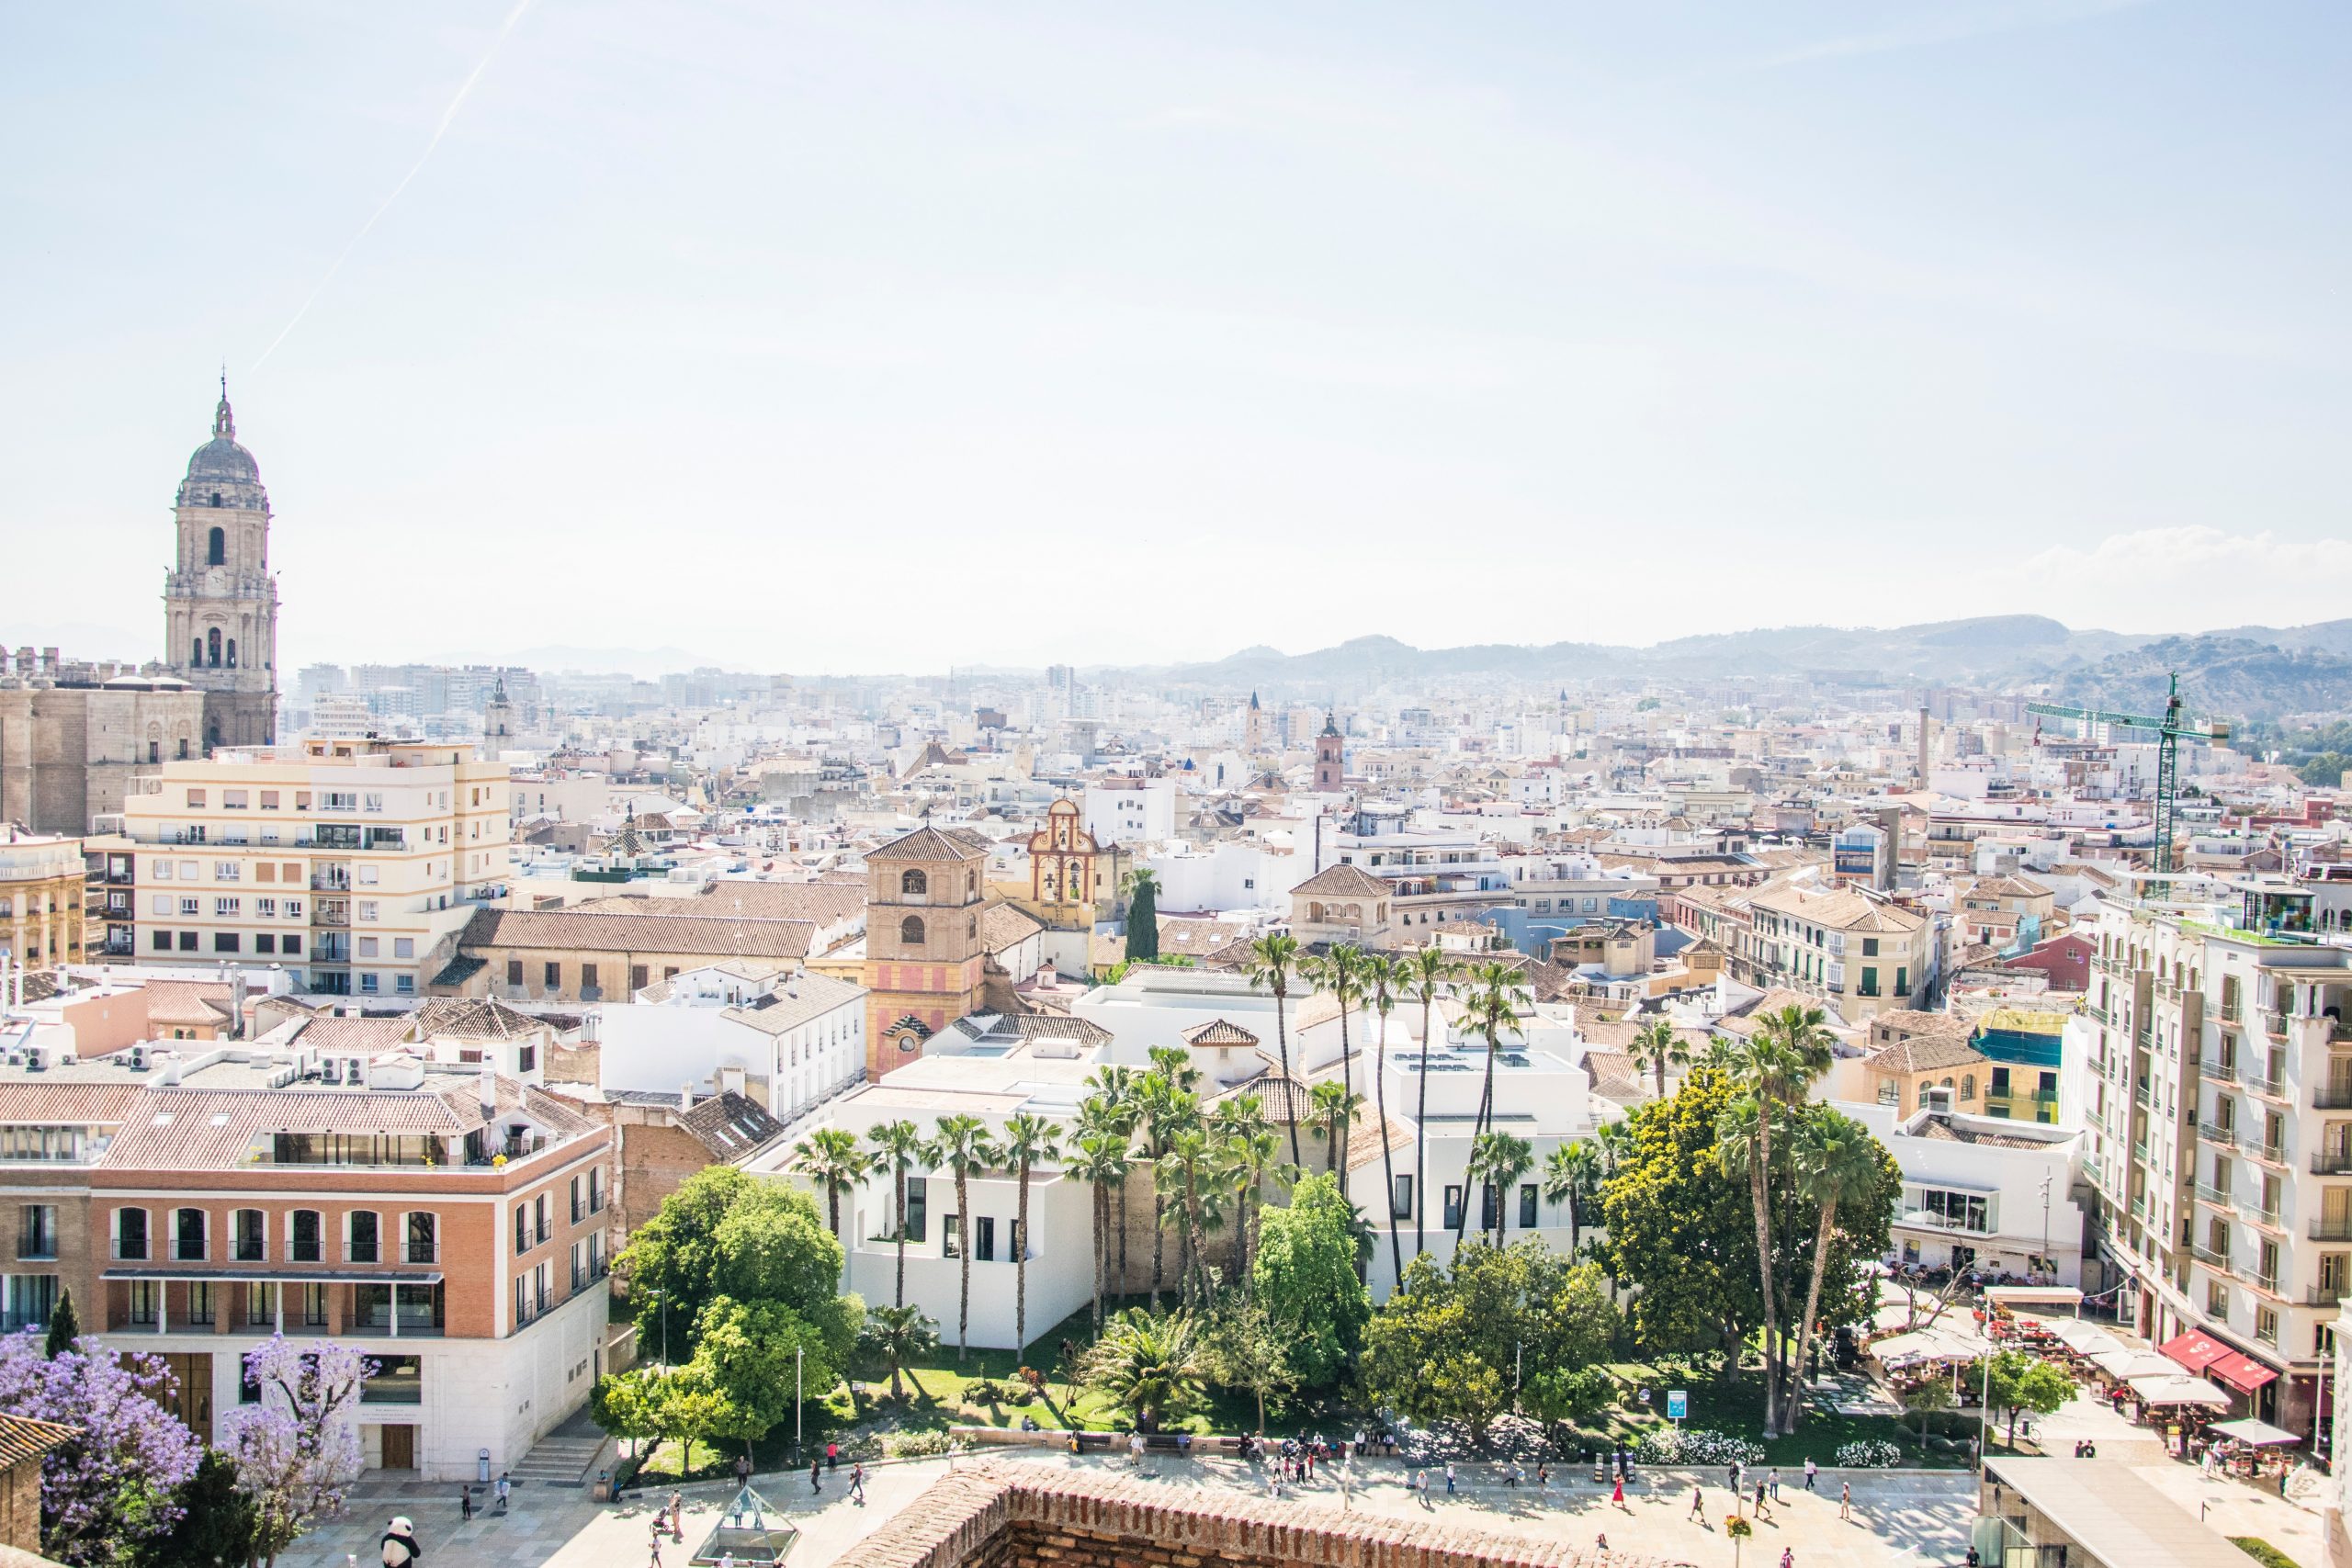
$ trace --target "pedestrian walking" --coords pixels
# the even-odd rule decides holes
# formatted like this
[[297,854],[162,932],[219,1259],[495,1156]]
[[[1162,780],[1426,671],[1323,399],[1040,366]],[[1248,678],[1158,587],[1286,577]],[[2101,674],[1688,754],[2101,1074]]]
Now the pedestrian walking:
[[1781,1500],[1781,1479],[1776,1466],[1769,1471],[1769,1483],[1771,1500],[1776,1506]]
[[1850,1520],[1850,1483],[1841,1483],[1840,1517],[1841,1521]]
[[735,1461],[734,1470],[739,1488],[748,1484],[752,1472],[751,1457],[747,1453],[737,1457]]
[[1688,1517],[1703,1519],[1703,1487],[1694,1483],[1691,1507]]
[[1754,1511],[1759,1518],[1767,1516],[1767,1483],[1759,1478],[1755,1484],[1754,1493]]
[[809,1468],[809,1478],[813,1495],[821,1493],[821,1461],[812,1458]]
[[1736,1459],[1727,1465],[1728,1486],[1734,1496],[1736,1506],[1742,1495],[1741,1481],[1742,1465]]
[[461,1522],[470,1522],[474,1514],[470,1487],[461,1484],[460,1491]]
[[1547,1462],[1539,1461],[1536,1473],[1539,1489],[1548,1493],[1549,1470]]
[[838,1470],[839,1442],[828,1440],[825,1451],[826,1466],[829,1471]]
[[502,1472],[495,1484],[495,1496],[498,1513],[503,1516],[507,1512],[511,1495],[511,1480],[508,1472]]
[[1449,1461],[1444,1469],[1446,1494],[1449,1497],[1457,1494],[1457,1477],[1454,1464]]
[[865,1479],[862,1462],[854,1465],[848,1495],[862,1507],[865,1502]]
[[1613,1506],[1629,1512],[1624,1501],[1624,1483],[1621,1476],[1614,1483],[1611,1500]]
[[1794,1560],[1792,1548],[1785,1548],[1781,1560],[1780,1568],[1794,1568]]
[[668,1512],[671,1523],[671,1530],[673,1542],[683,1542],[683,1491],[673,1490],[669,1498]]
[[1804,1461],[1804,1488],[1808,1493],[1815,1492],[1818,1467],[1809,1455]]
[[650,1549],[650,1568],[662,1568],[662,1548],[663,1538],[663,1531],[661,1520],[657,1517],[652,1525]]

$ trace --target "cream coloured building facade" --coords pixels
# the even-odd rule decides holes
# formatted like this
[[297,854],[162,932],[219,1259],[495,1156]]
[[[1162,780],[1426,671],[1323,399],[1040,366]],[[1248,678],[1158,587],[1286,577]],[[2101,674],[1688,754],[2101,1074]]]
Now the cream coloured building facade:
[[225,750],[208,761],[167,763],[125,803],[124,833],[135,847],[135,958],[149,965],[218,963],[284,967],[301,976],[298,988],[323,994],[420,997],[475,908],[503,887],[509,870],[507,768],[458,745],[320,739],[288,747]]
[[86,871],[81,839],[26,834],[0,820],[0,955],[30,970],[82,961],[85,955],[85,918]]

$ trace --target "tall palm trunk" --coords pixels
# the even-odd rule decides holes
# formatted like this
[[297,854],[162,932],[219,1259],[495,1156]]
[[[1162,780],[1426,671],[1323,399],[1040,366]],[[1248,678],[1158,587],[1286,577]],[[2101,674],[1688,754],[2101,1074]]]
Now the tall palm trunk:
[[1164,1243],[1166,1210],[1160,1174],[1156,1168],[1152,1171],[1153,1188],[1153,1222],[1154,1240],[1149,1296],[1151,1309],[1156,1314],[1160,1309],[1160,1296],[1164,1276]]
[[1096,1334],[1100,1335],[1103,1322],[1103,1301],[1106,1269],[1109,1247],[1109,1194],[1104,1183],[1095,1182],[1091,1196],[1094,1253],[1093,1261],[1093,1293],[1091,1321]]
[[1287,1048],[1286,1023],[1286,987],[1279,983],[1272,987],[1277,1007],[1278,1054],[1284,1084],[1285,1097],[1289,1103],[1289,1137],[1293,1165],[1304,1168],[1298,1129],[1298,1096],[1292,1080],[1291,1065]]
[[956,1170],[955,1179],[958,1216],[959,1295],[959,1337],[958,1359],[960,1365],[967,1358],[968,1344],[968,1317],[970,1267],[972,1246],[968,1213],[967,1172],[960,1165]]
[[[1485,1131],[1491,1111],[1497,1049],[1495,1036],[1490,1032],[1487,1040],[1487,1049],[1484,1085],[1478,1111],[1475,1120],[1471,1147],[1474,1157],[1479,1146],[1478,1140]],[[1466,1168],[1464,1199],[1455,1230],[1455,1251],[1457,1258],[1466,1235],[1468,1216],[1476,1188],[1475,1168]]]
[[1427,1193],[1425,1162],[1427,1114],[1426,1106],[1430,1046],[1430,1031],[1431,998],[1425,993],[1421,1007],[1421,1046],[1419,1064],[1415,1139],[1414,1190],[1414,1209],[1417,1258],[1425,1253],[1425,1216]]
[[1756,1143],[1751,1154],[1750,1188],[1757,1244],[1758,1247],[1766,1393],[1765,1430],[1777,1431],[1779,1416],[1777,1362],[1778,1314],[1775,1298],[1767,1182],[1770,1156],[1770,1103],[1759,1104]]
[[1022,1364],[1027,1342],[1025,1333],[1025,1282],[1031,1164],[1025,1156],[1020,1162],[1017,1172],[1017,1196],[1014,1248],[1016,1269],[1016,1343],[1014,1356],[1016,1367]]
[[1340,1006],[1340,1021],[1342,1048],[1342,1068],[1343,1109],[1335,1129],[1335,1146],[1337,1150],[1337,1176],[1340,1196],[1344,1201],[1349,1195],[1349,1163],[1346,1144],[1351,1131],[1352,1114],[1344,1109],[1345,1102],[1353,1100],[1348,998],[1343,995],[1338,998]]
[[1123,1175],[1117,1183],[1116,1201],[1118,1236],[1118,1271],[1114,1289],[1111,1293],[1115,1297],[1124,1296],[1128,1287],[1129,1274],[1128,1235],[1129,1221],[1127,1176]]
[[895,1170],[894,1207],[895,1211],[896,1269],[895,1305],[902,1309],[905,1304],[906,1232],[907,1226],[907,1170],[905,1165],[896,1165]]
[[1389,1211],[1386,1221],[1392,1256],[1393,1289],[1402,1286],[1401,1239],[1397,1233],[1394,1210],[1395,1190],[1392,1146],[1387,1132],[1385,1094],[1385,1042],[1387,1012],[1385,1007],[1378,1015],[1375,1065],[1375,1100],[1385,1186],[1383,1203]]
[[1834,1198],[1823,1204],[1812,1255],[1813,1269],[1807,1291],[1804,1312],[1796,1327],[1793,1365],[1796,1381],[1796,1392],[1784,1407],[1781,1429],[1785,1435],[1794,1435],[1801,1416],[1804,1369],[1817,1313],[1827,1256],[1838,1208]]

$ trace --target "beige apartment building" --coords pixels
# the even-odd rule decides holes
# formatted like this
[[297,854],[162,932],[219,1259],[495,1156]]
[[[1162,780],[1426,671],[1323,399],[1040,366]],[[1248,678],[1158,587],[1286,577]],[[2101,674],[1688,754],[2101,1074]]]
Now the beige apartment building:
[[457,936],[475,909],[501,891],[510,868],[506,764],[474,760],[469,748],[451,744],[315,739],[294,745],[222,750],[205,761],[168,761],[125,803],[124,835],[135,846],[135,958],[145,965],[253,964],[300,972],[299,988],[316,993],[399,997],[424,995],[427,981],[454,953]]
[[87,874],[83,842],[78,838],[28,834],[0,820],[0,955],[29,970],[84,961],[85,954],[85,915]]
[[1758,891],[1750,901],[1750,927],[1737,934],[1740,976],[1758,986],[1791,989],[1815,999],[1850,1024],[1859,1024],[1883,1010],[1911,1008],[1931,978],[1931,933],[1928,916],[1858,891],[1810,889],[1786,886]]
[[2297,1430],[2309,1430],[2339,1305],[2352,1292],[2352,1032],[2344,1021],[2352,996],[2352,953],[2267,933],[2276,903],[2310,896],[2246,880],[2214,901],[2111,900],[2098,918],[2087,1020],[2090,1045],[2080,1077],[2090,1137],[2085,1169],[2097,1192],[2101,1259],[2148,1337],[2160,1344],[2195,1330],[2229,1352],[2209,1372],[2245,1398],[2244,1413]]

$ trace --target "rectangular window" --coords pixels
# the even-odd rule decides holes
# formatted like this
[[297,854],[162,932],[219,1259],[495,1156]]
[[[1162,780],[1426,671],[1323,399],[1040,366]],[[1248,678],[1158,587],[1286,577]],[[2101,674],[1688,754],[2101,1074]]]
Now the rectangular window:
[[589,1207],[591,1214],[602,1212],[605,1200],[603,1170],[593,1167],[588,1175]]
[[321,1213],[316,1211],[300,1210],[293,1213],[290,1219],[289,1261],[315,1263],[322,1261]]
[[1907,967],[1899,966],[1896,971],[1894,988],[1896,995],[1907,996],[1909,992],[1907,981]]
[[235,1261],[256,1262],[266,1260],[266,1217],[261,1210],[243,1209],[235,1212],[233,1242]]
[[299,955],[302,951],[302,937],[297,933],[288,932],[282,936],[280,943],[281,953],[288,955]]
[[256,898],[256,914],[257,918],[275,919],[277,913],[277,902],[274,897],[264,897]]
[[943,1257],[952,1258],[961,1257],[960,1235],[961,1216],[955,1214],[943,1215]]
[[630,965],[630,986],[633,990],[642,989],[649,985],[649,975],[648,966],[643,964]]
[[524,963],[520,960],[509,960],[506,964],[506,982],[510,987],[520,987],[524,985]]
[[206,1212],[200,1209],[184,1208],[175,1211],[175,1216],[173,1258],[176,1260],[202,1260],[206,1256]]
[[534,1201],[537,1243],[546,1243],[552,1238],[552,1230],[549,1195],[541,1192]]
[[582,1176],[576,1175],[570,1180],[568,1191],[571,1223],[576,1225],[585,1218],[585,1194]]
[[1876,957],[1879,953],[1879,939],[1872,937],[1864,937],[1862,941],[1862,957]]
[[594,963],[583,963],[581,966],[581,983],[583,989],[595,987],[599,985],[598,965]]
[[394,958],[411,959],[414,957],[414,939],[408,937],[395,937],[393,941],[393,954]]
[[241,939],[238,932],[215,932],[214,936],[213,952],[224,953],[234,953],[241,951]]
[[1413,1178],[1408,1174],[1396,1177],[1392,1195],[1392,1218],[1409,1219],[1412,1214],[1412,1200]]
[[379,1214],[370,1211],[355,1211],[347,1216],[348,1235],[347,1262],[373,1264],[380,1260]]
[[17,1255],[18,1261],[50,1260],[57,1257],[57,1211],[54,1205],[29,1204],[20,1206],[20,1219]]
[[995,1258],[995,1222],[993,1216],[976,1216],[974,1233],[974,1258],[976,1261],[993,1261]]
[[430,1211],[412,1211],[405,1217],[405,1262],[412,1264],[429,1264],[437,1260],[435,1215]]
[[1445,1229],[1452,1230],[1460,1228],[1463,1223],[1463,1204],[1464,1190],[1460,1185],[1449,1184],[1444,1189],[1442,1214],[1442,1224]]
[[1481,1206],[1480,1213],[1480,1229],[1489,1231],[1496,1229],[1500,1224],[1499,1194],[1495,1183],[1483,1181],[1480,1185]]
[[216,897],[215,904],[215,919],[236,919],[241,915],[242,906],[241,899],[233,897]]
[[257,1281],[245,1285],[246,1326],[266,1329],[275,1325],[277,1314],[276,1292],[280,1287]]
[[1521,1184],[1519,1193],[1519,1226],[1523,1229],[1535,1228],[1539,1223],[1539,1188],[1535,1183]]
[[560,962],[549,961],[543,964],[543,987],[551,990],[561,989],[561,967]]
[[301,1286],[301,1322],[307,1327],[323,1327],[327,1322],[328,1287],[325,1283],[307,1283]]
[[378,900],[356,900],[356,919],[365,922],[378,921],[379,906]]
[[527,1252],[532,1245],[528,1206],[518,1203],[513,1212],[513,1250],[518,1256]]
[[275,954],[277,937],[271,933],[257,933],[254,938],[254,951],[256,954],[265,955]]
[[181,918],[193,919],[200,918],[200,899],[192,897],[180,898],[178,902],[178,911]]
[[173,945],[173,933],[167,931],[156,930],[152,934],[151,946],[153,951],[164,952],[171,952]]
[[219,881],[235,881],[241,879],[241,863],[233,861],[215,862],[214,868],[214,880]]
[[151,879],[158,881],[173,879],[173,863],[167,860],[158,860],[153,863],[151,869]]
[[372,936],[363,936],[356,939],[356,953],[359,958],[371,959],[379,957],[379,939]]
[[189,809],[205,809],[207,805],[207,792],[202,789],[191,788],[187,791],[187,805]]
[[258,792],[260,808],[266,810],[280,809],[280,792],[273,789],[265,789]]
[[518,1275],[514,1278],[512,1285],[514,1325],[518,1328],[531,1321],[530,1299],[527,1275]]
[[187,1288],[187,1320],[190,1325],[210,1326],[215,1321],[215,1293],[213,1285],[209,1282],[190,1282]]
[[133,1280],[129,1283],[129,1321],[134,1325],[152,1325],[156,1323],[163,1288],[162,1282],[153,1280]]

